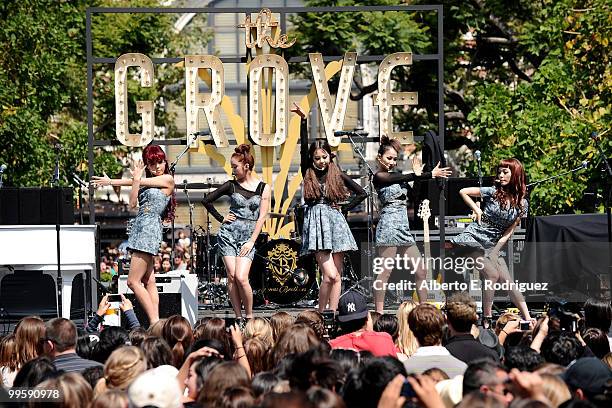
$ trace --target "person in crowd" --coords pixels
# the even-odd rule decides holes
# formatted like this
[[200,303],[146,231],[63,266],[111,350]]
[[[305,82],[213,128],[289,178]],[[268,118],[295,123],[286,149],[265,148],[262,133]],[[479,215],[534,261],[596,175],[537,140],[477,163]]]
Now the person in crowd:
[[471,362],[485,357],[489,357],[495,361],[499,361],[499,357],[497,353],[490,348],[480,343],[471,333],[472,326],[477,322],[478,318],[476,310],[476,305],[472,298],[466,293],[462,292],[454,294],[447,299],[445,309],[450,337],[445,346],[451,355],[467,364]]
[[[54,378],[48,379],[40,383],[35,389],[48,393],[53,390],[57,390],[61,396],[61,406],[67,408],[80,408],[84,406],[88,406],[92,398],[92,388],[80,374],[72,372],[64,373]],[[45,408],[50,406],[48,399],[42,398],[40,399],[34,399],[29,403],[29,407],[38,408],[38,407]]]
[[139,205],[138,215],[130,222],[128,248],[132,252],[128,277],[128,286],[134,293],[138,301],[148,316],[149,324],[154,324],[159,318],[159,297],[153,271],[153,257],[157,255],[162,241],[162,220],[171,221],[174,217],[176,202],[174,190],[174,179],[169,173],[166,156],[162,149],[156,145],[148,145],[143,151],[141,161],[135,162],[132,171],[132,179],[111,179],[106,174],[102,177],[93,176],[92,184],[97,187],[110,185],[131,186],[130,199],[130,206],[134,208]]
[[172,350],[168,344],[163,338],[155,337],[146,337],[140,346],[144,354],[147,361],[147,369],[152,369],[164,365],[174,365],[174,358]]
[[272,328],[270,324],[266,318],[255,317],[247,322],[243,333],[245,340],[256,338],[262,341],[265,345],[267,349],[271,348],[274,344],[273,339],[273,333]]
[[382,314],[376,321],[373,325],[373,330],[376,332],[383,332],[387,333],[391,336],[394,343],[397,343],[399,332],[399,327],[397,318],[395,315],[387,314]]
[[505,405],[509,404],[515,396],[506,388],[508,380],[508,374],[499,363],[489,359],[472,362],[466,369],[463,376],[463,394],[464,400],[467,395],[477,392],[491,396]]
[[193,332],[190,324],[183,316],[175,315],[167,319],[162,329],[162,337],[167,343],[171,349],[173,357],[173,364],[176,368],[180,368],[183,362],[186,350],[190,347],[193,342]]
[[[464,201],[473,211],[475,215],[475,221],[459,234],[451,239],[451,243],[456,247],[455,255],[466,255],[476,259],[482,259],[482,267],[481,274],[485,281],[492,283],[503,283],[511,281],[507,266],[499,252],[512,235],[516,227],[520,224],[521,218],[526,216],[528,211],[528,203],[526,199],[526,190],[525,173],[522,163],[516,159],[512,158],[501,160],[497,167],[497,178],[495,187],[472,187],[460,189],[460,194]],[[484,318],[491,322],[493,298],[495,290],[489,286],[483,285],[483,310]],[[508,292],[513,302],[519,308],[525,320],[532,320],[523,296],[516,288]],[[481,197],[482,201],[481,206],[477,205],[471,197]]]
[[[332,160],[335,156],[326,140],[316,140],[307,149],[307,143],[301,143],[301,172],[303,179],[303,195],[306,205],[303,224],[301,254],[314,253],[316,261],[322,274],[322,280],[319,290],[319,312],[323,312],[328,307],[332,310],[337,310],[340,294],[345,252],[358,250],[358,248],[347,221],[343,214],[351,210],[367,197],[365,190],[342,171]],[[304,125],[306,116],[303,110],[295,103],[292,111],[301,117]],[[354,197],[345,204],[340,204],[349,198],[351,191]]]
[[114,390],[109,390],[97,396],[93,399],[89,408],[129,408],[129,400],[126,391],[113,389]]
[[146,371],[138,376],[130,385],[127,391],[129,402],[129,408],[135,408],[153,407],[162,408],[181,408],[181,388],[175,378],[170,374],[164,370],[157,368]]
[[89,367],[102,365],[96,361],[84,359],[77,355],[76,351],[77,337],[77,330],[75,324],[70,320],[63,318],[56,318],[49,321],[46,325],[43,347],[45,353],[53,358],[54,364],[57,369],[67,372],[80,372]]
[[586,345],[593,353],[597,358],[601,359],[610,352],[610,344],[607,336],[600,328],[591,327],[587,328],[581,336]]
[[293,325],[283,332],[274,346],[270,354],[270,365],[277,368],[281,360],[285,357],[291,354],[303,353],[321,344],[313,329],[309,326],[303,323]]
[[[420,169],[415,169],[415,173],[405,174],[393,172],[397,165],[398,152],[402,151],[400,143],[396,140],[383,135],[381,139],[377,157],[378,169],[374,175],[373,180],[381,205],[379,218],[376,230],[376,245],[379,249],[379,255],[383,258],[395,258],[397,254],[414,260],[413,265],[421,265],[414,270],[408,271],[415,274],[415,280],[419,302],[425,302],[427,298],[427,289],[421,285],[426,277],[426,271],[422,262],[416,263],[421,256],[417,247],[416,242],[410,231],[407,211],[408,189],[407,183],[416,180],[424,180],[434,178],[446,178],[451,175],[450,167],[440,168],[439,164],[430,172],[421,173]],[[384,311],[385,288],[393,268],[384,266],[382,272],[377,276],[374,291],[375,311],[380,313]]]
[[612,305],[610,300],[588,298],[583,307],[584,311],[585,328],[598,328],[607,336],[610,344],[610,348],[612,351],[612,336],[610,336],[610,328],[612,325]]
[[184,258],[184,253],[181,251],[176,251],[174,255],[174,270],[181,270],[183,271],[188,269],[188,266]]
[[0,340],[0,376],[2,380],[2,385],[8,388],[12,387],[14,379],[20,369],[18,356],[17,345],[15,338],[15,334],[12,333],[5,336]]
[[100,332],[99,339],[92,352],[92,357],[94,360],[104,364],[113,351],[119,348],[130,344],[129,336],[129,332],[121,327],[113,326],[109,326]]
[[292,326],[295,321],[295,317],[284,311],[281,311],[274,314],[270,317],[270,324],[272,328],[273,332],[273,341],[275,344],[282,332],[289,327]]
[[[270,206],[271,187],[253,175],[254,165],[254,159],[250,151],[252,146],[244,144],[237,147],[231,157],[231,166],[234,180],[229,180],[217,189],[205,196],[203,203],[210,215],[222,223],[217,237],[220,251],[226,268],[228,280],[228,289],[232,305],[236,318],[240,319],[243,326],[246,322],[242,316],[241,304],[243,303],[247,320],[253,317],[253,295],[248,276],[255,253],[254,245],[260,233],[267,218]],[[228,214],[224,217],[216,210],[213,203],[223,196],[230,196],[230,209]]]
[[125,346],[114,350],[104,364],[104,376],[99,380],[94,389],[94,395],[97,396],[111,389],[127,390],[131,383],[142,373],[147,369],[147,362],[144,354],[141,349],[133,346]]
[[569,389],[572,396],[578,399],[583,400],[587,399],[592,401],[598,399],[604,400],[606,398],[603,394],[607,394],[608,407],[612,402],[612,398],[609,394],[610,386],[610,382],[612,379],[612,371],[600,360],[594,357],[585,357],[577,360],[569,367],[563,376],[563,378]]
[[396,342],[396,345],[398,349],[398,359],[404,361],[414,353],[418,347],[418,343],[409,325],[408,320],[409,313],[417,306],[416,302],[411,300],[407,300],[401,303],[397,310],[398,326],[398,338]]
[[413,373],[420,374],[431,368],[438,368],[447,373],[450,378],[454,377],[458,375],[462,375],[466,368],[467,364],[453,356],[446,348],[441,345],[443,333],[444,317],[441,311],[431,304],[420,304],[411,311],[408,318],[410,327],[416,338],[419,346],[414,354],[403,363],[408,373]]
[[321,342],[325,341],[327,333],[326,332],[325,325],[323,317],[319,311],[313,310],[306,310],[299,313],[295,320],[295,323],[302,323],[307,325],[311,327]]
[[397,351],[391,336],[387,333],[383,332],[376,332],[372,330],[372,324],[367,307],[367,300],[362,294],[354,290],[350,290],[341,297],[339,305],[339,313],[337,317],[342,335],[330,341],[330,344],[333,349],[351,349],[359,351],[363,350],[372,352],[376,356],[389,356],[396,357]]
[[53,362],[48,356],[43,355],[33,359],[24,364],[18,372],[13,381],[13,387],[20,388],[33,388],[40,383],[45,380],[56,377],[60,374]]
[[207,378],[204,383],[197,400],[203,406],[209,406],[220,398],[225,390],[232,387],[248,387],[250,383],[250,377],[245,369],[239,363],[232,361],[227,361],[219,364],[211,370]]
[[507,371],[510,371],[513,367],[521,371],[533,372],[544,363],[543,357],[537,352],[527,346],[515,346],[506,349],[504,353],[503,363]]
[[[95,315],[90,319],[86,328],[85,331],[89,333],[98,332],[100,324],[102,324],[104,318],[111,305],[108,301],[108,293],[102,297]],[[121,295],[121,302],[119,306],[121,311],[124,313],[127,323],[126,324],[128,330],[133,330],[140,327],[140,323],[137,318],[133,309],[133,305],[129,299],[122,294]]]

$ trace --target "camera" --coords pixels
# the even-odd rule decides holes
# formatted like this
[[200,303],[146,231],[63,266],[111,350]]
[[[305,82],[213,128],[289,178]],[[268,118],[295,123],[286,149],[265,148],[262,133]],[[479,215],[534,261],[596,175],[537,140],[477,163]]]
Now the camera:
[[519,327],[520,331],[529,331],[530,329],[530,321],[525,320],[521,320],[519,324]]
[[325,338],[328,339],[335,337],[336,330],[335,311],[333,310],[325,310],[321,313],[323,318],[325,331]]
[[579,311],[574,311],[571,305],[558,301],[549,302],[548,313],[549,318],[557,318],[559,321],[560,329],[564,331],[575,332],[578,330],[578,319],[577,312]]

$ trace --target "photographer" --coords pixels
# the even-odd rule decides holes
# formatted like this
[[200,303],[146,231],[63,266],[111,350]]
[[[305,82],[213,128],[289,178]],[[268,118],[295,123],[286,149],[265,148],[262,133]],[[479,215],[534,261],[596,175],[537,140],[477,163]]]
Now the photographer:
[[[85,329],[86,332],[91,333],[99,331],[99,325],[102,323],[104,316],[111,305],[108,299],[109,294],[106,294],[101,300],[96,313],[90,321]],[[131,301],[122,294],[120,294],[122,300],[119,307],[123,312],[127,321],[127,330],[130,331],[141,326],[135,314]]]

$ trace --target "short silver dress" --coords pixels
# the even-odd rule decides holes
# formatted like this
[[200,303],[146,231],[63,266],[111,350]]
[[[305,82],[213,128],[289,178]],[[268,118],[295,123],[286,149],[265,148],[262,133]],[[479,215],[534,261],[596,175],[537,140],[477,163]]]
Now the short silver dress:
[[[232,222],[223,223],[220,228],[217,237],[221,256],[229,256],[238,257],[242,247],[251,237],[255,228],[256,223],[259,217],[262,194],[266,184],[261,181],[255,191],[246,190],[235,181],[233,180],[227,182],[204,198],[203,203],[211,215],[216,218],[219,222],[223,222],[223,217],[214,207],[213,202],[225,195],[230,196],[230,212],[236,216],[236,220]],[[253,247],[246,257],[253,260],[255,253],[255,248]]]
[[384,247],[389,246],[411,246],[417,244],[410,231],[409,222],[407,212],[408,182],[416,180],[431,178],[431,172],[426,172],[419,176],[413,173],[408,174],[394,173],[383,171],[379,171],[374,176],[374,185],[376,189],[381,206],[378,222],[376,228],[376,246]]
[[518,218],[527,214],[528,206],[527,200],[523,199],[522,204],[522,209],[516,207],[510,208],[503,208],[494,197],[495,187],[483,187],[480,189],[482,200],[482,211],[481,224],[474,222],[470,223],[467,228],[458,235],[452,238],[451,241],[454,245],[461,247],[471,248],[479,250],[487,250],[492,248],[496,245],[503,234]]
[[314,252],[323,251],[330,251],[334,253],[357,250],[358,247],[343,212],[347,212],[359,204],[366,196],[365,190],[344,173],[341,174],[346,187],[354,194],[352,199],[340,208],[334,208],[332,203],[325,196],[325,183],[327,174],[316,171],[317,176],[321,190],[321,199],[307,201],[304,216],[301,253],[303,255]]
[[154,255],[158,254],[162,239],[162,221],[161,217],[168,204],[170,197],[165,195],[161,189],[153,187],[143,187],[139,189],[138,198],[139,207],[137,216],[128,223],[128,249],[130,250],[143,252]]

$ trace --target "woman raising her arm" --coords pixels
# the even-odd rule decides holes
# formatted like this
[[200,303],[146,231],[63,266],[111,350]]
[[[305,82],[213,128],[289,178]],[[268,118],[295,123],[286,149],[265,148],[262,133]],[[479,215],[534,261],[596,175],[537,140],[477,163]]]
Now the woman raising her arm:
[[137,216],[130,221],[128,247],[131,252],[131,259],[127,285],[133,292],[146,313],[151,325],[159,320],[159,298],[153,270],[154,264],[153,257],[157,255],[162,241],[162,220],[169,221],[173,219],[176,206],[173,177],[169,173],[166,157],[162,149],[156,145],[149,145],[143,150],[142,161],[135,162],[132,171],[132,179],[110,179],[106,174],[102,177],[93,176],[92,184],[96,187],[101,186],[132,186],[129,203],[131,208],[139,207]]

